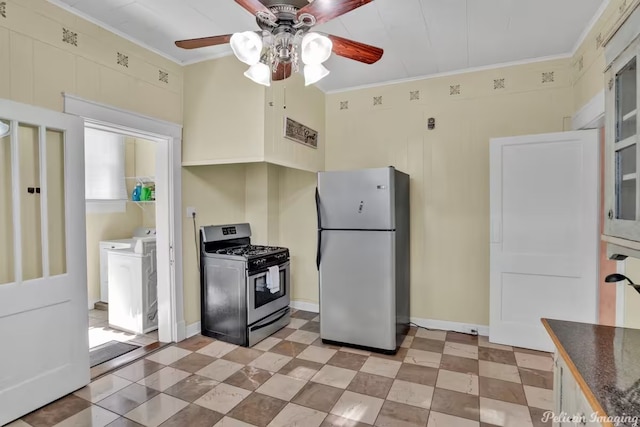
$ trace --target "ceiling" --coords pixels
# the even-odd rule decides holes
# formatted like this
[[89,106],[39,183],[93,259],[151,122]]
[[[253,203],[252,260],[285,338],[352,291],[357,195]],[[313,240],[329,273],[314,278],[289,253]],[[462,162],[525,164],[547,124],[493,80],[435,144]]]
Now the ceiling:
[[[317,85],[324,91],[337,91],[359,86],[419,77],[497,64],[572,53],[575,46],[606,0],[376,0],[315,29],[381,47],[386,51],[377,64],[367,65],[332,55],[326,65],[332,73]],[[180,63],[192,63],[229,54],[232,50],[226,45],[187,51],[176,47],[175,40],[231,33],[258,29],[255,18],[233,0],[50,0],[94,21],[136,42]]]

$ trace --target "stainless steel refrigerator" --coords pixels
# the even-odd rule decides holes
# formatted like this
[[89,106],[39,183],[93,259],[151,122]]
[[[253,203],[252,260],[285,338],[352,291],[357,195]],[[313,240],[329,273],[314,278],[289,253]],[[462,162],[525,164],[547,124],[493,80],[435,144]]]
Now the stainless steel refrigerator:
[[316,199],[318,222],[318,239],[317,262],[320,286],[320,336],[325,343],[342,344],[390,353],[395,353],[408,329],[409,319],[410,248],[410,231],[409,176],[392,167],[347,171],[319,172]]

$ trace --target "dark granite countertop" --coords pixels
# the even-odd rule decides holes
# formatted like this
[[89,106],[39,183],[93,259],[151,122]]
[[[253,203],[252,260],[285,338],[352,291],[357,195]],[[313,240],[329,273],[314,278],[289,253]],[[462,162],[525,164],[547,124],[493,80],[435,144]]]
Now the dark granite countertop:
[[[640,330],[547,319],[541,319],[555,342],[561,356],[565,358],[571,371],[574,366],[581,378],[576,378],[588,400],[593,404],[594,400],[604,411],[604,415],[609,417],[640,416]],[[620,423],[616,425],[634,425],[626,423]]]

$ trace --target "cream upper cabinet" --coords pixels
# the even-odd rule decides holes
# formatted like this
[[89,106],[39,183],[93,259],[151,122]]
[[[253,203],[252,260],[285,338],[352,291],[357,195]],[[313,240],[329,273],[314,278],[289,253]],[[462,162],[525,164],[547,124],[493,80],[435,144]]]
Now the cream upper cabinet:
[[640,92],[639,88],[640,74],[638,67],[640,60],[640,40],[636,39],[613,59],[606,74],[606,117],[605,218],[605,234],[629,240],[640,241],[640,180],[639,169],[640,163],[639,134],[639,118]]

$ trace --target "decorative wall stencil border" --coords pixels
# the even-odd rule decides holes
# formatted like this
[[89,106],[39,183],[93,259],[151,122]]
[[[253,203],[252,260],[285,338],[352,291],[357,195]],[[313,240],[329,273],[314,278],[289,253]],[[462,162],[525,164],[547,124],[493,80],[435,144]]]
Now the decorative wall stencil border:
[[169,83],[169,73],[165,71],[161,70],[159,70],[159,77],[158,79],[160,82]]
[[127,68],[129,67],[129,57],[126,55],[119,52],[117,52],[117,64]]
[[494,79],[494,90],[503,89],[505,89],[505,78],[502,78],[498,79]]
[[420,92],[419,90],[417,91],[410,91],[409,95],[409,99],[410,101],[419,100],[420,98]]
[[603,43],[603,36],[600,32],[596,38],[596,49],[601,48]]
[[340,110],[348,110],[349,108],[349,101],[340,101]]
[[555,81],[555,72],[553,71],[549,72],[543,72],[541,76],[542,78],[542,83],[551,83]]
[[78,45],[78,33],[72,31],[66,28],[62,28],[63,32],[62,39],[63,42],[77,47]]
[[313,148],[317,148],[318,140],[318,132],[290,118],[286,117],[284,119],[284,137]]
[[373,97],[373,106],[382,105],[383,101],[383,100],[382,96],[375,96],[377,97]]
[[6,1],[2,1],[1,3],[0,1],[0,16],[4,17],[2,18],[7,18],[6,11]]
[[461,93],[461,85],[459,84],[455,85],[450,85],[450,95],[460,95]]

